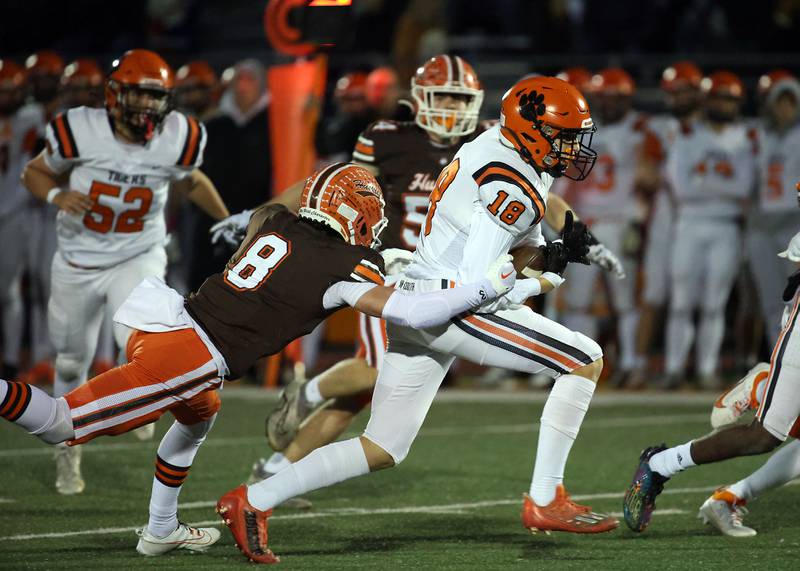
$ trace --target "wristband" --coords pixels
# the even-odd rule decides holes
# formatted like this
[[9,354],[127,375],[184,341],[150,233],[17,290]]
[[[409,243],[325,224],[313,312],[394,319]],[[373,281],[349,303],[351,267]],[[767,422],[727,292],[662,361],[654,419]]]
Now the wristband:
[[54,199],[56,195],[60,194],[62,192],[61,188],[57,187],[53,187],[48,193],[46,198],[46,202],[52,204]]

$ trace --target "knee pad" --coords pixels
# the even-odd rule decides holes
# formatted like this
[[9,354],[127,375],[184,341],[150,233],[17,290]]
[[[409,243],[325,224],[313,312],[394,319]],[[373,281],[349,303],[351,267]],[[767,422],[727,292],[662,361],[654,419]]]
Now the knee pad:
[[89,364],[86,360],[75,354],[58,354],[55,361],[55,367],[58,374],[63,382],[72,382],[87,375],[88,373]]

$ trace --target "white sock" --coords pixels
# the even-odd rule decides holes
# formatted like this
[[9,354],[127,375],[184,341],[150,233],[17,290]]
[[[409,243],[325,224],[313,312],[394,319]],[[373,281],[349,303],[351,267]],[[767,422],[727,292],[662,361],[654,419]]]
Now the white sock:
[[281,452],[277,452],[272,454],[268,460],[265,466],[265,470],[275,474],[286,468],[292,464]]
[[63,399],[55,399],[34,386],[19,382],[10,382],[0,379],[0,415],[7,420],[16,424],[49,444],[59,443],[74,437],[71,418],[69,414],[69,408]]
[[551,503],[555,497],[557,486],[563,482],[564,471],[571,447],[578,433],[591,400],[596,386],[594,382],[576,375],[563,375],[557,379],[548,397],[541,417],[537,451],[530,490],[530,495],[538,506],[545,506]]
[[320,382],[319,377],[315,377],[307,382],[304,387],[306,400],[315,407],[320,404],[326,399],[320,394],[319,384]]
[[766,491],[784,484],[800,476],[800,441],[793,440],[781,448],[769,458],[767,462],[752,474],[728,488],[733,493],[738,497],[745,500],[751,500]]
[[157,537],[165,537],[174,531],[179,525],[177,517],[178,499],[182,485],[188,475],[191,465],[198,450],[214,423],[216,415],[210,419],[190,426],[175,421],[160,442],[157,454],[155,475],[153,480],[149,511],[148,532]]
[[651,469],[656,472],[665,477],[671,477],[677,473],[695,465],[691,455],[691,441],[684,444],[670,448],[654,455],[649,461]]
[[252,506],[259,510],[265,511],[301,494],[369,473],[369,468],[365,454],[359,438],[353,438],[348,440],[330,444],[318,449],[274,476],[248,487],[248,500]]

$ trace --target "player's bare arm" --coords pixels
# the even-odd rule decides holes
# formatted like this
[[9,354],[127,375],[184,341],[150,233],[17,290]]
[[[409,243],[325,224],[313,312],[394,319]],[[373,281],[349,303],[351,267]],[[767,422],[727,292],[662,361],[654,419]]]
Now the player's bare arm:
[[26,165],[22,175],[22,182],[32,195],[44,202],[51,202],[63,210],[74,215],[82,215],[92,207],[93,201],[86,195],[80,192],[72,190],[64,190],[60,187],[65,181],[65,176],[54,172],[45,164],[44,151]]
[[214,219],[218,221],[226,218],[230,216],[229,212],[221,197],[212,181],[199,169],[194,169],[189,176],[172,184],[171,189],[187,197],[202,210]]

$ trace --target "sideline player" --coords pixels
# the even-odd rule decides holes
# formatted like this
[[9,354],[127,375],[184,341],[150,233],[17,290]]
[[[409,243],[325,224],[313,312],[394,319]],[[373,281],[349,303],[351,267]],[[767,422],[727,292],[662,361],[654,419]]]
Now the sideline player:
[[[637,192],[643,172],[657,172],[656,155],[660,154],[660,145],[647,125],[647,117],[631,109],[635,83],[629,74],[621,68],[606,68],[593,76],[590,85],[592,96],[593,114],[597,119],[600,130],[594,140],[594,147],[598,154],[596,166],[585,182],[578,185],[562,179],[554,192],[560,192],[592,229],[593,234],[613,251],[623,253],[635,222],[642,215]],[[623,270],[615,277],[619,279],[607,281],[607,287],[616,317],[619,359],[609,383],[615,386],[624,384],[633,370],[641,366],[641,357],[636,350],[636,332],[638,320],[636,301],[636,259],[629,253],[621,257]],[[594,338],[597,334],[597,320],[591,313],[591,305],[599,273],[598,268],[574,266],[568,270],[565,300],[567,305],[563,318],[564,325]]]
[[2,315],[3,339],[2,366],[0,373],[15,377],[19,371],[19,356],[23,332],[24,319],[20,282],[25,262],[25,245],[31,238],[29,209],[27,205],[29,197],[20,183],[19,179],[23,166],[30,158],[34,149],[38,124],[36,116],[23,110],[25,71],[10,59],[0,59],[0,244],[5,245],[0,252],[0,311]]
[[368,171],[353,164],[336,163],[314,174],[305,184],[299,218],[279,205],[265,206],[253,213],[244,241],[221,273],[210,276],[197,292],[185,299],[156,276],[146,278],[130,295],[114,316],[118,323],[135,329],[127,347],[129,363],[99,376],[57,399],[30,385],[0,380],[0,415],[48,443],[80,444],[101,435],[117,435],[154,421],[169,410],[177,419],[159,444],[147,527],[141,531],[137,550],[144,555],[159,555],[178,548],[202,552],[219,539],[220,531],[214,528],[193,528],[177,520],[178,496],[197,451],[213,424],[220,406],[217,390],[225,378],[237,378],[260,358],[280,351],[287,343],[308,332],[337,310],[349,305],[402,326],[428,329],[507,293],[515,284],[515,272],[509,256],[500,256],[475,280],[456,288],[410,296],[384,285],[383,260],[374,248],[386,223],[380,186]]
[[[456,357],[530,373],[546,371],[557,379],[543,412],[532,485],[523,502],[523,524],[527,529],[598,533],[617,528],[617,521],[571,501],[562,483],[566,461],[592,397],[602,366],[602,351],[595,341],[536,314],[521,303],[527,298],[553,289],[563,282],[558,275],[542,280],[519,280],[504,300],[438,327],[417,331],[404,327],[388,326],[389,344],[373,394],[371,417],[363,436],[321,447],[267,480],[230,491],[219,500],[217,508],[244,554],[253,561],[271,563],[277,560],[267,546],[267,520],[273,507],[299,494],[396,465],[406,457],[448,368]],[[585,100],[575,87],[555,77],[532,77],[518,82],[503,96],[501,122],[461,148],[437,179],[413,261],[398,283],[398,288],[413,294],[446,288],[452,283],[469,282],[485,272],[493,259],[521,242],[545,246],[548,270],[563,271],[568,261],[583,263],[588,249],[585,231],[575,234],[567,223],[563,242],[544,244],[540,224],[545,213],[547,193],[554,177],[565,176],[584,180],[597,158],[589,143],[595,129]]]
[[[164,209],[170,184],[179,192],[185,193],[216,220],[229,215],[212,182],[199,169],[205,144],[205,129],[199,122],[169,109],[174,80],[171,69],[156,53],[145,50],[131,50],[117,60],[106,84],[106,109],[77,107],[60,114],[46,127],[46,149],[28,164],[23,174],[24,184],[35,197],[59,207],[57,222],[58,249],[53,259],[48,317],[50,335],[57,353],[54,395],[58,398],[86,381],[104,312],[112,315],[139,282],[147,276],[163,276],[166,266]],[[85,485],[80,473],[80,447],[63,446],[57,448],[57,490],[64,494],[82,493]],[[118,324],[113,327],[116,344],[124,349],[131,330]]]
[[786,245],[797,230],[797,195],[794,184],[800,177],[800,159],[793,150],[800,144],[800,84],[795,78],[786,78],[773,83],[765,96],[764,107],[764,116],[759,134],[758,165],[759,169],[757,202],[750,213],[746,244],[760,303],[771,345],[776,344],[784,305],[780,300],[781,288],[793,270],[792,264],[767,253],[778,251]]
[[[643,261],[644,282],[638,329],[636,337],[637,353],[646,359],[660,330],[664,330],[663,317],[669,301],[669,262],[673,238],[673,228],[675,216],[674,198],[664,172],[665,156],[680,131],[689,129],[692,123],[698,119],[701,108],[701,96],[700,85],[703,75],[699,68],[691,61],[678,61],[666,68],[662,74],[661,89],[664,94],[668,113],[651,117],[648,123],[651,131],[659,138],[662,154],[657,177],[649,186],[656,189],[651,199]],[[643,362],[641,367],[632,375],[628,386],[642,386],[647,383],[649,374],[647,363]]]
[[[683,382],[685,362],[696,337],[696,369],[702,388],[718,388],[717,366],[725,324],[724,310],[740,264],[742,243],[741,225],[746,203],[755,181],[756,139],[753,132],[738,118],[744,95],[744,87],[737,76],[727,71],[717,71],[702,80],[701,88],[705,95],[703,118],[676,137],[668,156],[666,170],[676,198],[675,237],[670,265],[670,308],[667,328],[666,361],[666,388],[674,388]],[[700,308],[700,321],[696,336],[693,321],[693,311]]]

